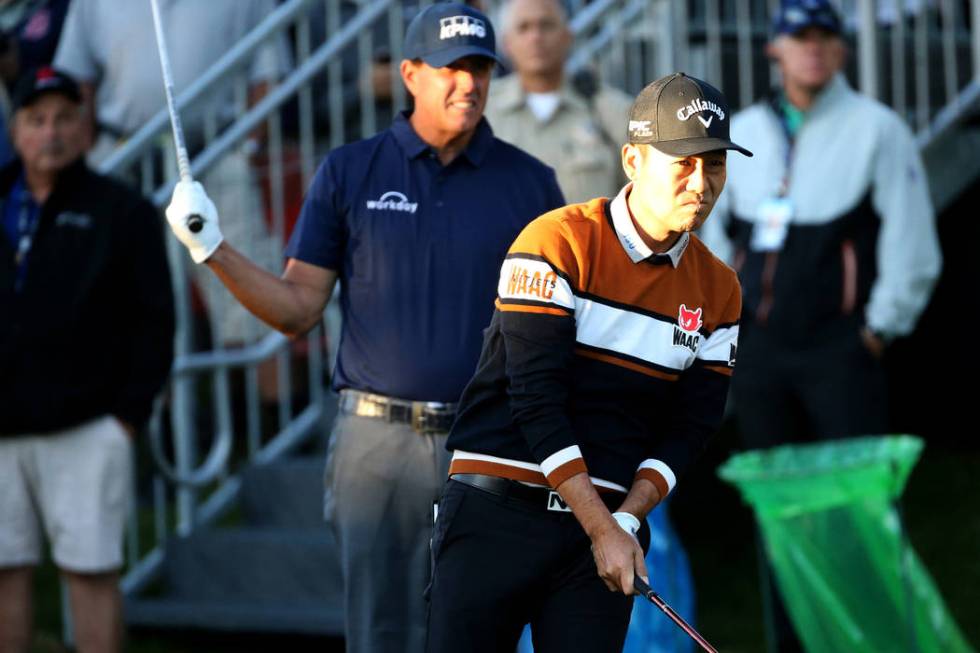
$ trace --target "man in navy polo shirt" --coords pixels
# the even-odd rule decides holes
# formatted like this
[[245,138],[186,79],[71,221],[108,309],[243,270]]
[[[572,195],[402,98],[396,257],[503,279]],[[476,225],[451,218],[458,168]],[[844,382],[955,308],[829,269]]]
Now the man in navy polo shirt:
[[[222,240],[215,209],[198,183],[179,183],[167,213],[172,228],[197,263],[206,262],[245,306],[284,334],[299,335],[318,323],[336,280],[340,279],[344,321],[333,385],[340,393],[340,413],[332,434],[326,479],[325,512],[335,528],[344,573],[347,647],[348,652],[423,651],[426,610],[422,595],[429,574],[428,549],[434,505],[449,468],[445,442],[463,386],[473,373],[481,349],[481,333],[491,317],[499,267],[511,242],[530,220],[564,203],[553,171],[529,155],[495,138],[482,116],[495,56],[493,27],[484,15],[464,5],[445,3],[427,7],[408,27],[400,73],[414,100],[414,111],[401,115],[380,135],[333,150],[323,161],[306,198],[296,230],[288,246],[286,270],[280,279],[258,268]],[[205,217],[204,229],[194,234],[185,226],[192,213]]]

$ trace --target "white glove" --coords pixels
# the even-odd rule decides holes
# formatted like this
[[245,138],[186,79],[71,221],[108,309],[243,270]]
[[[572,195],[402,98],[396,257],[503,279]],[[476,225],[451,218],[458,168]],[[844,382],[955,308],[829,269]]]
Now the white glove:
[[614,512],[611,516],[616,520],[620,527],[632,536],[635,537],[640,528],[640,522],[638,518],[632,514],[627,512]]
[[[188,248],[195,263],[201,263],[211,256],[223,240],[218,223],[217,210],[200,183],[193,181],[179,181],[176,185],[170,203],[165,212],[171,228],[178,239]],[[188,226],[188,219],[195,214],[203,219],[202,229],[193,233]]]

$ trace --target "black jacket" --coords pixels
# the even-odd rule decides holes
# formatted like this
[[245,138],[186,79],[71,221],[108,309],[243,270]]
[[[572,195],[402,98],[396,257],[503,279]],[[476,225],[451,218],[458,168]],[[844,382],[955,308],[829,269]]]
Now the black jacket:
[[[46,432],[66,428],[108,413],[138,427],[147,420],[154,397],[163,385],[172,363],[174,326],[173,300],[161,221],[155,208],[138,194],[118,182],[90,171],[81,159],[62,171],[55,188],[42,208],[22,291],[14,292],[14,246],[0,229],[0,435]],[[0,211],[8,200],[11,188],[22,170],[19,160],[0,170]]]

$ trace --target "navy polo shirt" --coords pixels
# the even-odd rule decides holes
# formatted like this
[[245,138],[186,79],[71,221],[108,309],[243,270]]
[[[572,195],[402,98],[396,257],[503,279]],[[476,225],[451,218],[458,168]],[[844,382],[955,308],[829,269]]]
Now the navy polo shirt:
[[304,201],[299,220],[285,253],[289,257],[337,271],[342,290],[340,301],[344,320],[333,384],[335,389],[351,388],[405,399],[456,402],[474,371],[480,353],[482,334],[492,315],[500,267],[509,247],[524,226],[536,217],[565,203],[552,169],[526,153],[494,137],[488,123],[482,119],[465,151],[444,167],[431,147],[420,139],[403,113],[379,135],[341,147],[329,153],[321,164]]

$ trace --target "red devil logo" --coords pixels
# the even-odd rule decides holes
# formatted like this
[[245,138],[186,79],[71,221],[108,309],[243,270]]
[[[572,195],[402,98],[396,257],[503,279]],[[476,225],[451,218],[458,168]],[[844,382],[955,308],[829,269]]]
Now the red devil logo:
[[698,331],[701,327],[703,323],[701,318],[702,316],[702,308],[698,308],[694,310],[689,310],[685,304],[680,304],[678,323],[683,331],[693,332]]

